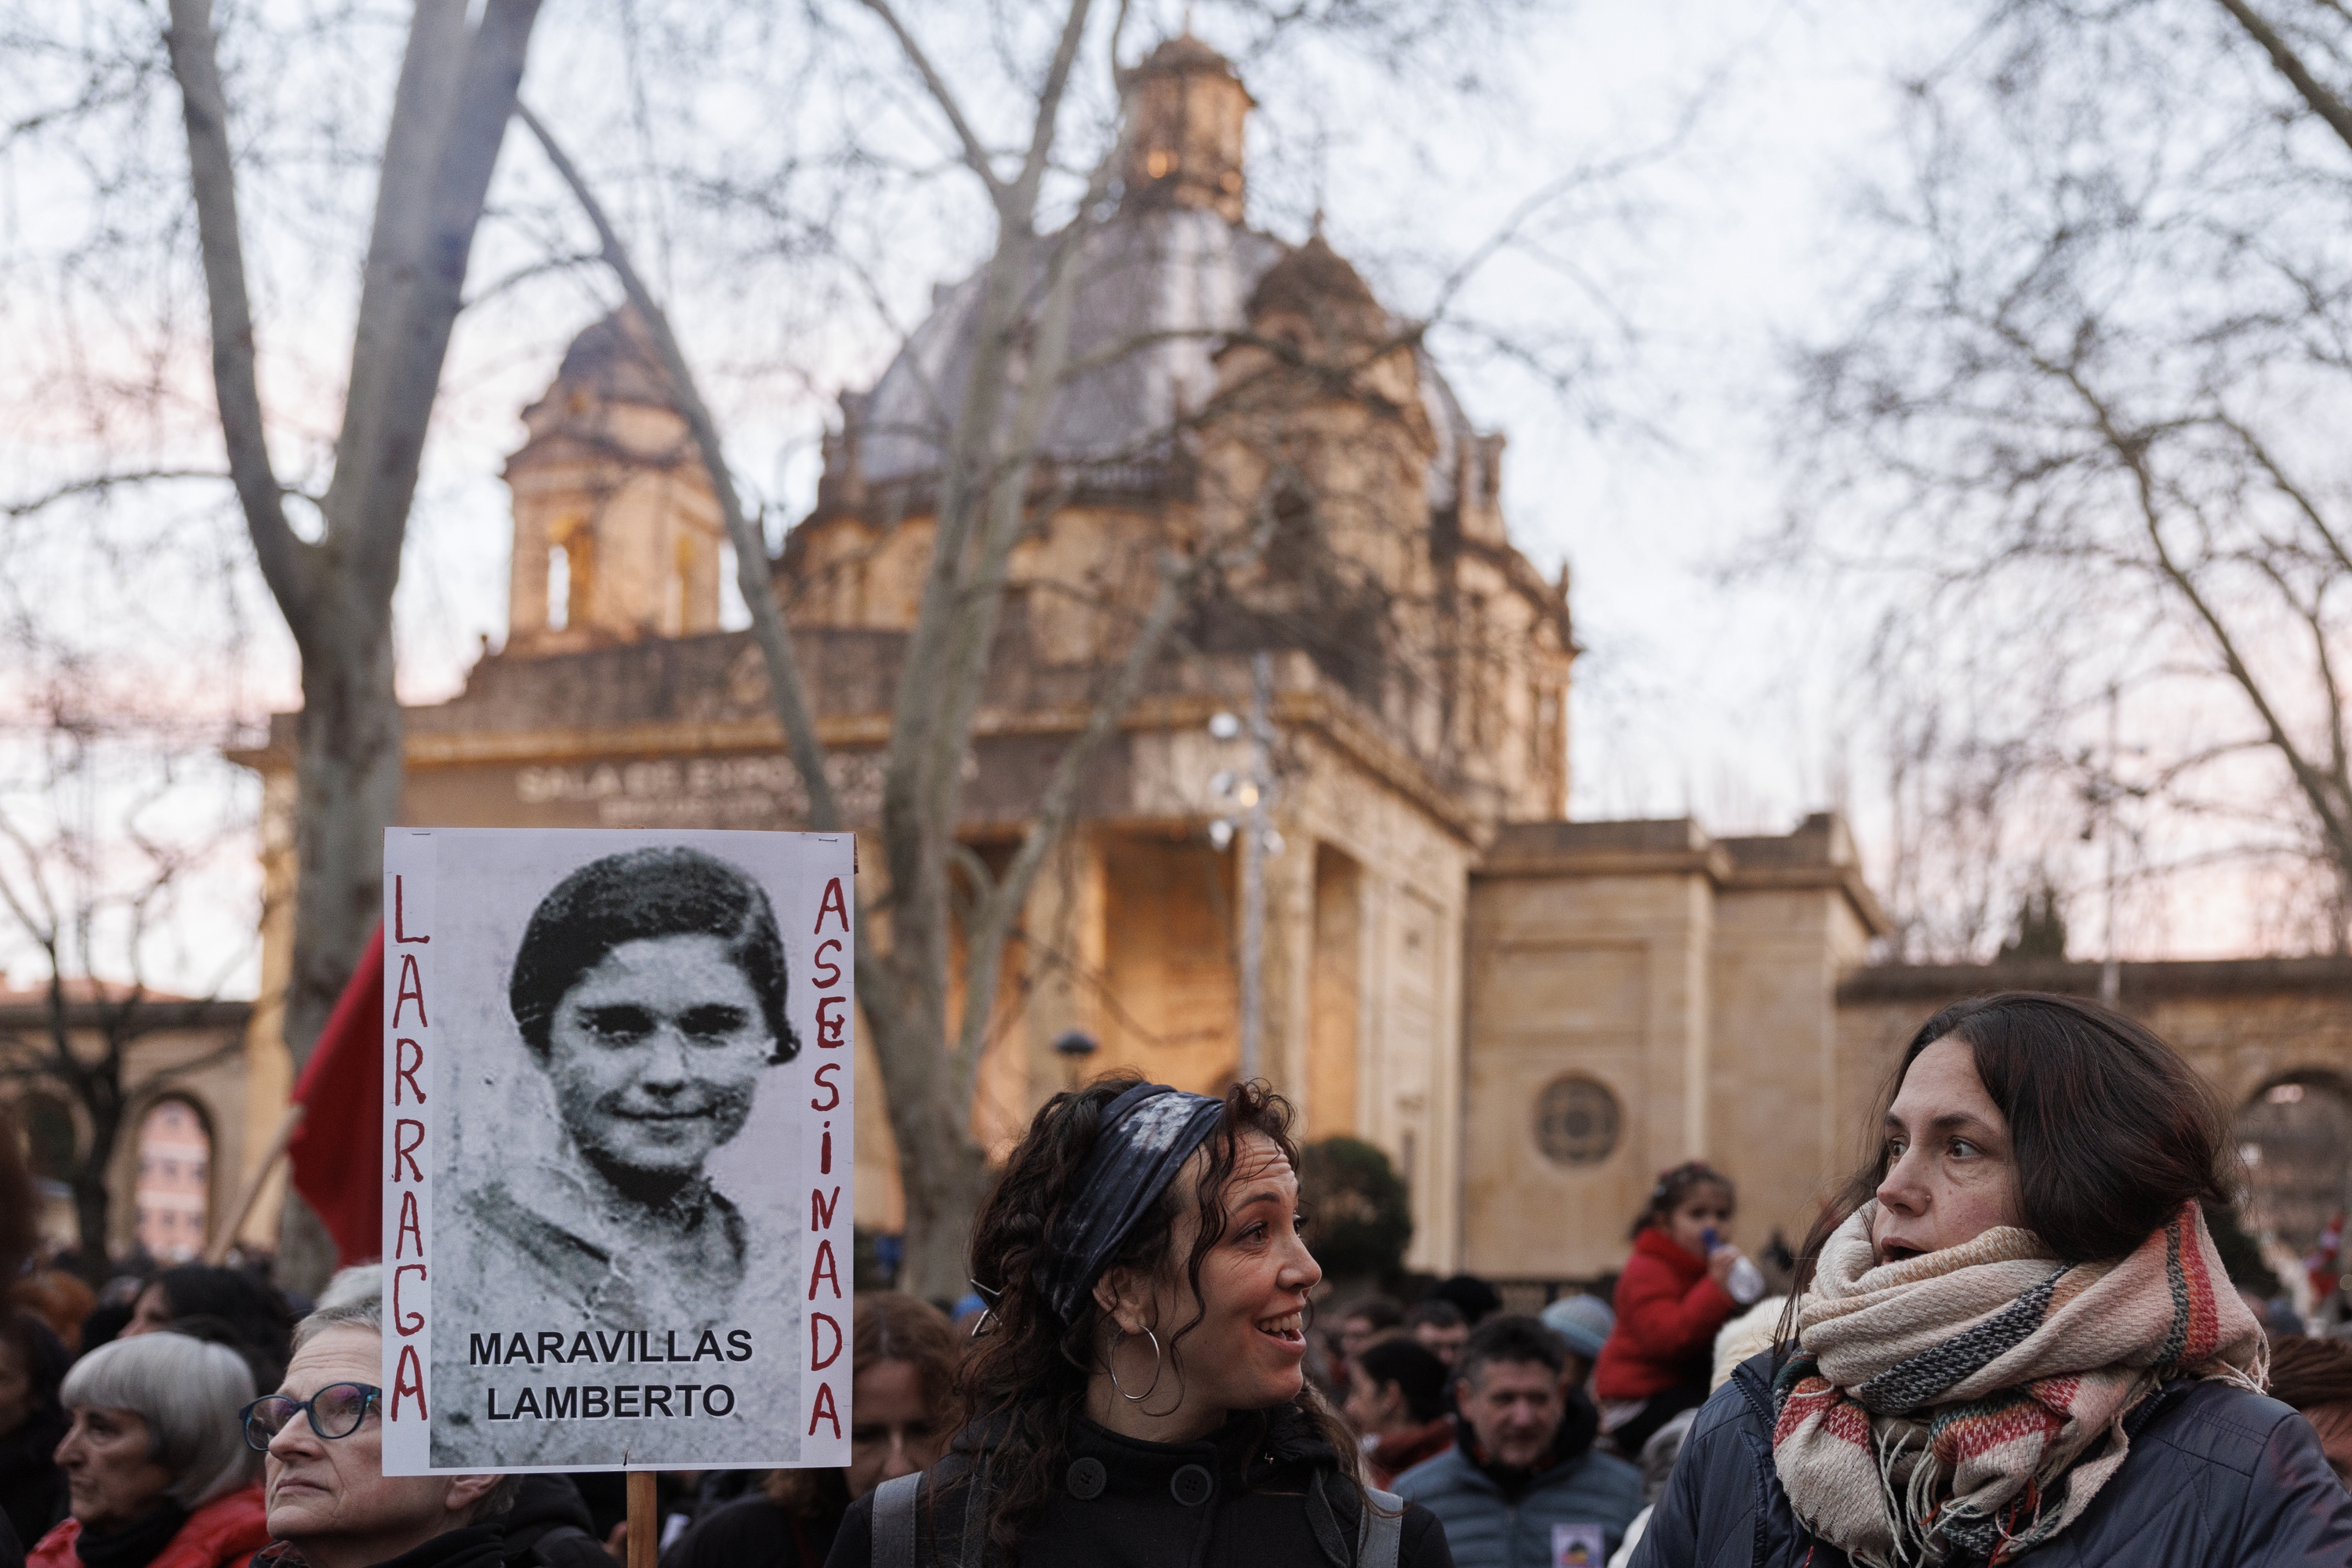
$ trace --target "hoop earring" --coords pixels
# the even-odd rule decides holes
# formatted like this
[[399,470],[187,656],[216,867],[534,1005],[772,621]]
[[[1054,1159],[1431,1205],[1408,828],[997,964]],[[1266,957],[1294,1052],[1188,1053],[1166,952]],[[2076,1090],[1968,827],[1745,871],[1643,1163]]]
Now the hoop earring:
[[[1108,1371],[1115,1391],[1129,1404],[1139,1405],[1150,1396],[1162,1374],[1164,1366],[1164,1352],[1152,1330],[1148,1325],[1142,1331],[1153,1345],[1155,1355],[1154,1373],[1151,1382],[1141,1394],[1130,1394],[1120,1385],[1116,1368],[1116,1344],[1106,1359]],[[1133,1335],[1122,1334],[1122,1340],[1132,1339]]]

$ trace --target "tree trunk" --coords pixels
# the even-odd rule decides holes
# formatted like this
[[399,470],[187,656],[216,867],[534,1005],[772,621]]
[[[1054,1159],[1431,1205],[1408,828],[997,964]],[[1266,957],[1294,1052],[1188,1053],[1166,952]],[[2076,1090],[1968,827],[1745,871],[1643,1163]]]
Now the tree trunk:
[[[971,1258],[971,1238],[979,1208],[993,1182],[981,1151],[967,1135],[954,1143],[934,1143],[930,1158],[900,1162],[906,1210],[905,1252],[898,1289],[929,1300],[956,1300],[972,1289],[970,1282],[986,1269],[986,1263]],[[982,1279],[992,1289],[998,1284],[994,1279]]]
[[957,1093],[948,1057],[946,1018],[930,992],[886,955],[869,959],[861,954],[858,969],[859,1000],[872,1031],[889,1117],[898,1145],[905,1208],[905,1252],[899,1288],[927,1299],[961,1297],[975,1268],[969,1255],[972,1222],[991,1181],[983,1153],[970,1131],[971,1102]]
[[95,1289],[102,1287],[111,1275],[112,1266],[107,1241],[110,1219],[110,1195],[102,1168],[93,1179],[86,1166],[71,1183],[79,1243],[76,1268],[80,1278]]
[[347,624],[315,642],[306,657],[299,736],[297,837],[298,870],[294,947],[284,1014],[283,1037],[298,1066],[306,1060],[381,914],[382,833],[397,816],[403,774],[403,719],[393,683],[391,638],[365,624]]
[[[217,66],[210,0],[173,0],[169,47],[181,87],[213,340],[214,381],[231,469],[261,568],[301,653],[305,706],[299,723],[296,923],[282,1034],[297,1066],[305,1061],[380,912],[382,833],[397,813],[403,769],[402,721],[393,679],[392,605],[419,467],[478,223],[520,81],[541,0],[483,0],[477,18],[467,0],[416,0],[384,146],[334,471],[324,500],[325,539],[312,544],[289,529],[264,437],[226,102]],[[317,1219],[290,1198],[280,1237],[284,1282],[308,1291],[323,1283],[333,1258],[320,1247]]]
[[75,1206],[79,1240],[78,1270],[80,1278],[96,1288],[102,1287],[113,1273],[110,1247],[111,1204],[109,1178],[121,1131],[120,1112],[102,1106],[91,1107],[90,1145],[75,1167],[70,1183]]

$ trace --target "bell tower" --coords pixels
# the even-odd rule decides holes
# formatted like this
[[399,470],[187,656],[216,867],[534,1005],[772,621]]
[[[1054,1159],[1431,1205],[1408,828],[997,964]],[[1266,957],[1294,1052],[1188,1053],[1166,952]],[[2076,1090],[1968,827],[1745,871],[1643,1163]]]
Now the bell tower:
[[530,437],[507,463],[504,475],[514,497],[508,651],[526,657],[718,630],[722,520],[702,461],[644,324],[625,307],[589,327],[570,346],[548,391],[522,413]]
[[1123,84],[1130,120],[1125,180],[1126,201],[1131,205],[1208,208],[1234,225],[1242,222],[1244,204],[1244,128],[1254,100],[1223,56],[1188,31],[1159,45],[1142,63],[1125,73]]

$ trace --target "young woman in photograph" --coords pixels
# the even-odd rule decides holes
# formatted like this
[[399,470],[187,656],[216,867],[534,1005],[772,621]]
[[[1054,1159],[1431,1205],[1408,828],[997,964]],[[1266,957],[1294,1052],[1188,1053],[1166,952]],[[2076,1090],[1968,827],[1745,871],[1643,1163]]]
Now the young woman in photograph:
[[1359,1477],[1355,1439],[1302,1377],[1310,1292],[1322,1274],[1303,1243],[1289,1108],[1258,1083],[1240,1084],[1217,1100],[1116,1076],[1049,1100],[1013,1153],[976,1226],[971,1252],[993,1315],[961,1378],[963,1426],[946,1458],[925,1475],[887,1484],[851,1507],[829,1562],[837,1568],[925,1563],[1130,1564],[1139,1568],[1349,1568],[1402,1562],[1413,1568],[1451,1568],[1442,1531],[1428,1512],[1367,1491]]

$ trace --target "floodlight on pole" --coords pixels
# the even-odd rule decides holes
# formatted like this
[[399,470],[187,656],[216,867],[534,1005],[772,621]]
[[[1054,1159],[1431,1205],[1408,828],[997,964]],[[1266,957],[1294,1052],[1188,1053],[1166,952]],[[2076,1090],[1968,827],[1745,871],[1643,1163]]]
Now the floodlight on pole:
[[1283,852],[1283,840],[1269,821],[1274,783],[1272,758],[1274,733],[1268,716],[1272,674],[1270,656],[1262,652],[1251,656],[1251,701],[1246,721],[1231,710],[1219,710],[1206,722],[1210,736],[1222,743],[1247,738],[1252,750],[1246,774],[1222,768],[1209,780],[1212,792],[1240,808],[1211,821],[1206,831],[1213,847],[1222,853],[1238,843],[1242,913],[1239,950],[1240,1072],[1244,1080],[1258,1077],[1262,1069],[1263,960],[1266,904],[1265,859]]

